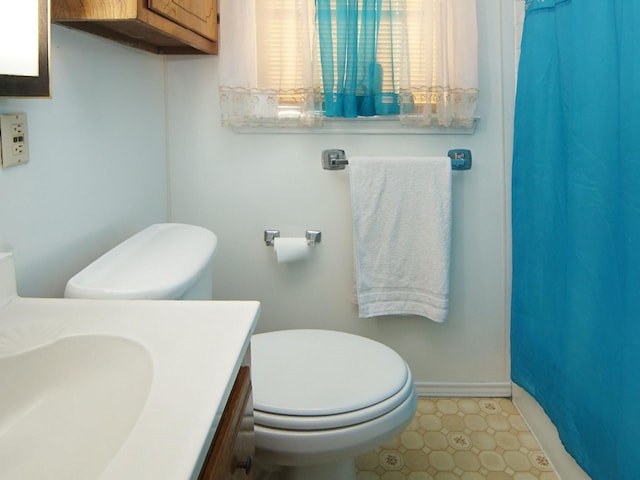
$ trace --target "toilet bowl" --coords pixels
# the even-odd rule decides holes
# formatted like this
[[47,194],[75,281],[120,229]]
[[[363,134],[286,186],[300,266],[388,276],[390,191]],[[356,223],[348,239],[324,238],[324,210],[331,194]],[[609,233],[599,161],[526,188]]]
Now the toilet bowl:
[[[255,423],[256,463],[262,470],[272,472],[271,478],[286,480],[355,480],[355,456],[381,445],[403,429],[412,420],[416,407],[416,394],[410,370],[402,358],[392,349],[378,342],[352,334],[326,330],[305,329],[270,332],[253,335],[251,345],[251,364]],[[212,299],[212,259],[217,243],[217,237],[205,228],[182,224],[155,224],[141,231],[108,252],[70,279],[65,290],[65,297],[111,299]]]
[[355,479],[354,457],[384,443],[400,431],[412,420],[416,407],[416,394],[410,370],[402,358],[393,350],[382,344],[360,336],[329,330],[302,329],[271,332],[254,335],[251,342],[254,392],[254,415],[256,438],[256,463],[266,471],[279,471],[279,478],[290,480],[311,480],[322,479],[345,480]]

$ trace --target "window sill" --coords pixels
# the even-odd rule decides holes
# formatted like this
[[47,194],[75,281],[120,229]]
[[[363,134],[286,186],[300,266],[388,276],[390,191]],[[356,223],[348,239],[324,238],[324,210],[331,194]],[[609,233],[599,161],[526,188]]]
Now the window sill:
[[469,135],[474,134],[479,118],[475,118],[473,127],[457,127],[447,128],[438,126],[420,127],[402,126],[397,118],[369,117],[363,117],[354,119],[345,119],[325,118],[323,126],[294,128],[288,127],[233,127],[232,132],[240,134],[325,134],[331,133],[340,134],[395,135]]

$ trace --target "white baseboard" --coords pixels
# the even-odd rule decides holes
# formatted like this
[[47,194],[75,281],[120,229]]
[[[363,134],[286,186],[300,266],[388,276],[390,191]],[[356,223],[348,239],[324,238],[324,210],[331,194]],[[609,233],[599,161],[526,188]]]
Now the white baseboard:
[[491,382],[469,383],[422,382],[416,382],[416,389],[419,397],[512,397],[511,382]]

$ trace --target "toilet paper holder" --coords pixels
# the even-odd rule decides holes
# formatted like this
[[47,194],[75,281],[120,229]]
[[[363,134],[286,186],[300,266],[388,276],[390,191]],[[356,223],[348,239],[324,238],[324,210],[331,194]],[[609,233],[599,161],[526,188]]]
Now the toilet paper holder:
[[[313,246],[317,243],[320,243],[322,236],[321,231],[315,230],[307,230],[305,233],[305,237],[309,246]],[[274,246],[274,238],[280,237],[280,230],[264,230],[264,239],[266,246]]]

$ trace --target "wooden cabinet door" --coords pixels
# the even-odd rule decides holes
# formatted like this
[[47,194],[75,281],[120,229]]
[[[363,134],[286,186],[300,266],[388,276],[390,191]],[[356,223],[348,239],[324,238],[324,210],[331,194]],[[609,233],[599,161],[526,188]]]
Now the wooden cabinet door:
[[172,20],[177,23],[213,41],[217,41],[217,4],[216,0],[148,0],[148,8],[153,11]]
[[252,465],[255,448],[253,413],[252,392],[249,367],[243,365],[238,374],[205,461],[197,480],[253,480],[253,472]]

